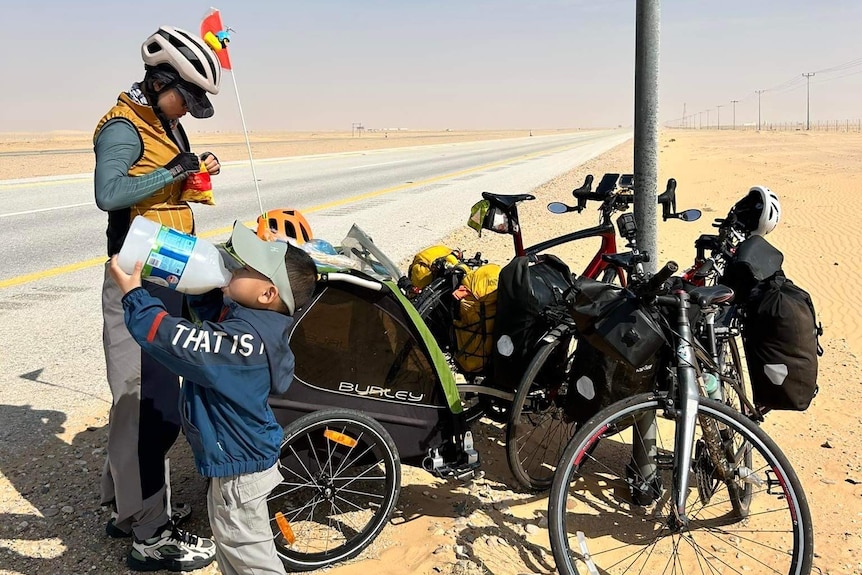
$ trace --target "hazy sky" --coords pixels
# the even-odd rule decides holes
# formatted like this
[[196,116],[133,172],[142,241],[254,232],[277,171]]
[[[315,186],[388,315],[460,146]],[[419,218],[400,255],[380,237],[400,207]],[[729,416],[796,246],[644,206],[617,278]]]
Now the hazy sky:
[[[252,130],[350,130],[353,121],[370,128],[395,127],[443,129],[595,127],[632,124],[633,102],[635,0],[272,0],[218,0],[225,23],[235,29],[230,50],[248,127]],[[713,125],[718,104],[723,125],[731,123],[731,100],[736,99],[736,123],[757,121],[757,89],[766,89],[761,98],[763,121],[800,121],[805,119],[806,91],[802,72],[818,72],[810,81],[812,121],[862,118],[862,43],[858,27],[862,17],[860,0],[662,0],[660,73],[662,122],[709,109]],[[168,24],[196,31],[209,3],[186,0],[0,0],[3,46],[0,56],[0,131],[91,130],[120,92],[144,75],[139,46],[159,25]],[[208,121],[185,120],[188,129],[238,131],[241,127],[232,80],[225,74],[221,93],[213,98],[217,115]],[[828,69],[849,63],[850,67],[829,73]]]

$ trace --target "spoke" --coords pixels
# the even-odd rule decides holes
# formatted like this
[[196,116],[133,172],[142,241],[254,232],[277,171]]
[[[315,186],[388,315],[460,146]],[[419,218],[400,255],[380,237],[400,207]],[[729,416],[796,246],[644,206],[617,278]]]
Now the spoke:
[[[297,486],[291,489],[284,491],[280,492],[276,495],[270,495],[265,501],[269,502],[279,498],[290,494],[300,489],[308,487],[307,485],[301,485],[297,484]],[[284,485],[283,483],[279,485]]]
[[363,495],[380,499],[384,499],[385,495],[353,490],[347,489],[339,489],[337,493],[342,493],[344,492],[357,495]]
[[[354,446],[349,448],[347,453],[341,463],[339,467],[332,475],[333,477],[338,475],[345,467],[351,453],[356,445],[360,445],[364,432],[360,432],[358,436],[354,438],[355,442]],[[342,429],[342,433],[346,435],[347,428],[346,426]],[[371,448],[371,444],[369,444],[369,449]],[[355,460],[354,461],[358,460],[358,456]],[[364,455],[364,451],[362,455]]]
[[341,500],[342,501],[352,506],[357,510],[362,511],[367,511],[370,509],[361,507],[360,506],[345,498],[338,495],[335,495],[335,499]]
[[[707,556],[704,554],[702,554],[702,547],[696,544],[692,536],[686,540],[695,552],[696,553],[703,556],[706,560]],[[733,566],[714,554],[710,554],[712,558],[718,561],[723,565],[731,570],[736,573],[743,573],[737,569]]]
[[[338,529],[345,541],[346,542],[350,539],[345,535],[341,526],[342,523],[348,524],[348,526],[358,533],[362,531],[361,529],[357,529],[354,525],[350,523],[351,519],[351,513],[341,510],[341,508],[337,506],[334,498],[331,502],[331,507],[337,511],[340,519]],[[345,500],[347,503],[351,503],[349,501]],[[360,508],[361,511],[366,511],[364,510]]]
[[[385,476],[361,476],[343,476],[332,478],[333,481],[343,481],[361,479],[370,481],[373,480],[385,480],[388,478]],[[382,459],[374,465],[378,465],[384,462]]]
[[[373,450],[374,446],[373,444],[369,444],[363,452],[358,455],[348,464],[347,463],[350,453],[347,454],[339,467],[339,472],[343,469],[353,466],[355,462],[359,460],[369,452]],[[336,477],[338,473],[333,473],[332,477]],[[351,452],[353,449],[351,447]]]
[[378,466],[384,463],[382,459],[376,463],[372,466],[370,466],[364,471],[350,481],[346,483],[339,488],[343,490],[354,482],[360,479],[364,479],[364,475],[371,472],[372,470],[376,470]]
[[[740,538],[740,539],[757,546],[774,551],[780,551],[782,554],[787,552],[783,549],[777,549],[773,546],[762,543],[759,540],[746,537],[744,538],[739,536],[737,532],[733,532],[732,535]],[[776,573],[779,573],[774,567],[762,561],[743,549],[737,548],[738,552],[743,554],[752,560]],[[718,540],[723,542],[725,540],[721,538],[715,533],[719,533],[730,536],[731,533],[717,529],[704,529],[703,531]],[[762,531],[756,530],[753,532],[762,533]],[[784,533],[790,533],[788,530]]]
[[[302,467],[308,475],[307,479],[311,480],[317,486],[317,482],[315,481],[313,476],[307,468],[302,460],[299,456],[295,449],[291,445],[290,449],[294,456],[296,460]],[[306,479],[298,474],[294,472],[294,475],[301,479]],[[292,471],[289,467],[288,470]]]
[[[287,512],[294,514],[288,519],[292,522],[296,520],[300,513],[301,513],[310,506],[314,506],[320,499],[316,497],[315,498],[306,503],[302,506],[294,510]],[[270,521],[274,521],[274,518],[271,518]]]
[[316,450],[312,441],[311,434],[307,432],[306,436],[309,445],[309,449],[312,454],[313,455],[319,471],[322,475],[323,471],[323,468],[320,461],[318,457],[317,450]]

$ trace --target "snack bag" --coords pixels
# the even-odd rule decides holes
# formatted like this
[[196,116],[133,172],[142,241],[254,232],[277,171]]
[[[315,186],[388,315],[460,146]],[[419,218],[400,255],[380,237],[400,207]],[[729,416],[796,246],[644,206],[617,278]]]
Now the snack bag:
[[184,182],[180,200],[182,201],[200,203],[207,205],[215,205],[214,197],[212,189],[211,177],[203,162],[201,162],[199,173],[189,174]]

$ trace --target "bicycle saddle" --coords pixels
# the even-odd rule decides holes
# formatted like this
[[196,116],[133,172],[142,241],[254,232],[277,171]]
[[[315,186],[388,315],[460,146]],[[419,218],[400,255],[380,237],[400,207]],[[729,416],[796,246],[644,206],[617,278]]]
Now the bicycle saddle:
[[490,192],[482,192],[482,197],[488,200],[492,205],[496,205],[505,209],[509,209],[515,204],[521,201],[535,199],[535,196],[528,194],[516,194],[512,195],[504,194],[498,194]]
[[700,307],[703,307],[714,304],[730,302],[734,298],[734,293],[732,289],[723,285],[698,287],[689,291],[690,298],[697,303]]

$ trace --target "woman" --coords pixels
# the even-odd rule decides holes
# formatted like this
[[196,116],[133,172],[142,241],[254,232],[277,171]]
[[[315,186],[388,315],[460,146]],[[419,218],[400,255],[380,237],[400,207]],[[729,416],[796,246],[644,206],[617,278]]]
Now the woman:
[[[179,119],[188,113],[197,118],[209,118],[215,113],[206,93],[218,94],[221,69],[214,51],[200,38],[181,29],[164,26],[142,44],[145,78],[120,95],[116,104],[99,122],[94,135],[95,165],[95,197],[97,206],[108,213],[107,254],[109,258],[120,250],[132,219],[138,215],[189,234],[195,231],[193,211],[181,197],[183,182],[189,174],[200,171],[202,162],[209,174],[218,174],[221,166],[213,154],[194,155]],[[102,504],[114,509],[105,531],[112,537],[134,537],[128,560],[131,569],[184,571],[200,568],[214,561],[215,547],[211,539],[195,537],[176,526],[191,513],[188,505],[170,505],[169,470],[165,457],[180,432],[178,378],[142,351],[126,329],[121,301],[122,293],[110,277],[106,263],[102,293],[104,346],[108,382],[112,393],[107,458],[101,485]],[[183,295],[147,282],[146,289],[163,302],[171,315],[183,314]],[[176,384],[165,386],[165,379]]]

